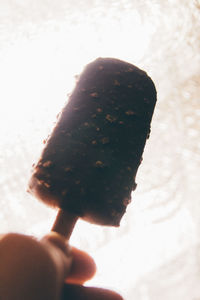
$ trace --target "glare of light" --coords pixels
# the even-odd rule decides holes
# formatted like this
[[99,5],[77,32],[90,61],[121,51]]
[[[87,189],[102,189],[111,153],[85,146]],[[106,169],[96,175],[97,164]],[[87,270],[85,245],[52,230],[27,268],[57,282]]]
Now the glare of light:
[[[71,25],[70,29],[60,26],[58,31],[41,31],[35,39],[31,40],[22,39],[13,43],[3,57],[1,63],[0,76],[0,80],[3,84],[0,93],[3,100],[3,105],[1,111],[1,120],[5,126],[3,130],[5,139],[11,131],[11,138],[23,132],[24,139],[31,139],[36,134],[33,130],[38,130],[37,134],[42,138],[45,133],[45,128],[49,127],[55,119],[55,117],[67,99],[67,93],[72,90],[75,82],[74,75],[80,72],[85,64],[100,56],[104,57],[114,57],[126,60],[136,64],[139,63],[147,49],[154,29],[151,25],[143,22],[138,12],[133,10],[127,10],[123,16],[123,22],[119,22],[118,15],[110,20],[110,16],[105,16],[105,22],[100,22],[101,26],[97,28],[91,26],[90,17],[84,16],[84,20],[80,20],[75,26]],[[128,258],[132,256],[130,251],[134,250],[136,257],[139,255],[140,251],[139,247],[135,247],[135,243],[139,242],[140,247],[147,247],[147,241],[143,240],[142,244],[139,236],[135,236],[133,241],[130,236],[125,236],[119,240],[109,243],[101,251],[93,254],[99,265],[103,265],[106,269],[103,273],[104,278],[101,282],[101,275],[96,277],[99,284],[105,283],[107,279],[110,284],[114,287],[118,286],[119,271],[125,274],[127,272]],[[29,229],[25,232],[38,236],[45,233],[56,213],[52,211],[52,217],[48,221],[42,220],[36,224],[30,224]],[[72,243],[81,245],[80,236],[84,236],[87,240],[91,234],[91,224],[85,225],[82,223],[77,233],[72,236]],[[137,276],[141,265],[134,259],[135,276]],[[33,123],[29,121],[31,120],[39,123],[34,129],[29,126]],[[21,207],[13,203],[16,214]],[[95,243],[95,232],[91,239],[91,243]],[[125,249],[123,245],[130,245],[129,250]],[[106,273],[108,277],[112,269],[112,276],[105,279]],[[114,232],[119,229],[105,229]],[[38,204],[38,211],[40,210],[42,204]],[[102,233],[100,228],[95,230],[100,231],[99,238]],[[116,253],[113,253],[113,247],[117,249]],[[116,259],[110,260],[110,256]],[[125,256],[123,252],[128,251]],[[64,35],[67,38],[63,41]]]
[[[65,23],[50,21],[48,29],[42,29],[38,26],[36,35],[31,39],[23,37],[13,41],[1,55],[0,80],[1,84],[0,95],[1,103],[0,118],[3,125],[0,127],[2,144],[6,141],[13,141],[13,147],[19,134],[23,135],[23,141],[30,144],[30,168],[36,153],[40,153],[38,149],[43,147],[42,139],[46,138],[48,132],[52,126],[57,114],[67,100],[67,94],[72,90],[75,83],[74,75],[80,72],[85,64],[100,56],[113,57],[126,60],[140,66],[145,53],[151,54],[150,43],[155,30],[154,25],[144,21],[136,10],[127,10],[123,14],[123,20],[118,10],[114,16],[105,15],[103,19],[98,19],[98,15],[93,16],[96,20],[97,28],[90,20],[91,16],[86,14],[78,22],[67,27]],[[90,224],[79,223],[72,236],[71,243],[80,247],[86,243],[90,246],[84,250],[90,250],[96,261],[99,270],[96,277],[89,284],[109,287],[115,289],[119,286],[119,291],[129,289],[130,283],[134,284],[145,274],[160,266],[163,261],[168,261],[182,249],[189,247],[197,240],[195,227],[190,215],[182,208],[176,218],[159,225],[152,225],[152,221],[156,215],[164,216],[167,210],[159,208],[145,212],[145,207],[152,202],[155,196],[154,191],[145,195],[136,197],[133,213],[131,205],[129,209],[133,217],[129,217],[129,228],[126,234],[125,222],[119,229],[106,229],[98,228]],[[42,208],[43,204],[38,202],[38,224],[30,223],[24,232],[39,236],[48,232],[55,217],[56,212],[46,208]],[[11,193],[8,199],[16,216],[25,216],[21,213],[22,205],[13,200],[13,196]],[[43,210],[48,210],[50,216],[48,220],[43,217]],[[39,136],[37,143],[33,144],[35,148],[31,148],[33,139]],[[6,149],[8,159],[12,150]],[[196,132],[190,131],[190,135],[195,137]],[[166,122],[161,127],[166,130]],[[182,236],[187,236],[186,240],[182,240]],[[103,240],[107,234],[107,241]],[[97,247],[103,243],[104,247]],[[115,239],[109,240],[114,235]],[[17,226],[13,220],[13,226]]]

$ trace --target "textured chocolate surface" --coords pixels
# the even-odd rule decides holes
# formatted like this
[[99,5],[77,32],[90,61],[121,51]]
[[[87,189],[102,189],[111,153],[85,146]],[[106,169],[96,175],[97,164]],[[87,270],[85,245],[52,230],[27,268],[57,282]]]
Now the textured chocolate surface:
[[133,65],[116,59],[108,58],[99,58],[87,65],[79,78],[75,88],[70,96],[68,104],[63,108],[56,125],[46,144],[40,159],[34,168],[32,177],[29,184],[29,191],[48,204],[65,209],[93,223],[107,225],[118,226],[121,219],[131,198],[131,193],[136,187],[135,178],[137,170],[141,162],[145,144],[150,132],[150,124],[156,100],[156,91],[153,83],[146,73]]

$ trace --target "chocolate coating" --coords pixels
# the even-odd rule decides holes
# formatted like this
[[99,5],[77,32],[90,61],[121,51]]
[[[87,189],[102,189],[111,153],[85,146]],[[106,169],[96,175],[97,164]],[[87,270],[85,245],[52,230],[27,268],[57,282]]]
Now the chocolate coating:
[[87,65],[80,76],[67,104],[63,109],[59,117],[56,125],[51,135],[48,139],[39,161],[34,168],[29,185],[29,191],[48,204],[67,210],[93,223],[105,225],[119,226],[120,221],[131,198],[131,193],[136,187],[135,179],[137,170],[141,162],[145,144],[150,132],[150,125],[156,101],[156,90],[152,81],[145,72],[131,64],[117,59],[109,58],[99,58]]

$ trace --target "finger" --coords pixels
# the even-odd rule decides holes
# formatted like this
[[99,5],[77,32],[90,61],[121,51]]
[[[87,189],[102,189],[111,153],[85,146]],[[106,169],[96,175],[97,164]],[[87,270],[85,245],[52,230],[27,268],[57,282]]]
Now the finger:
[[92,257],[90,256],[86,253],[74,247],[72,249],[72,257],[73,257],[71,269],[69,274],[66,280],[66,283],[82,284],[86,281],[92,278],[96,272],[96,265]]
[[66,284],[68,285],[64,285],[63,291],[61,299],[64,300],[72,300],[70,299],[77,300],[123,300],[123,298],[118,294],[112,291],[105,289],[90,287],[86,287],[78,285],[74,285]]
[[[53,252],[58,254],[53,256],[65,256],[61,250],[56,250],[54,246],[48,247],[29,236],[11,233],[4,236],[0,243],[0,288],[0,298],[3,299],[53,299],[54,297],[60,290],[63,285],[64,275],[64,264],[57,267],[57,262],[54,263],[54,258],[50,256]],[[49,252],[48,248],[53,249]]]
[[66,281],[67,283],[71,283],[82,284],[93,277],[96,271],[96,266],[94,261],[91,256],[90,257],[87,253],[69,245],[66,240],[63,236],[57,233],[53,232],[51,232],[42,238],[41,242],[45,244],[51,243],[52,244],[62,250],[65,254],[66,255],[72,257],[72,262],[67,274],[68,275]]
[[62,280],[67,277],[70,272],[72,263],[72,252],[71,248],[67,242],[66,244],[66,241],[64,237],[59,234],[52,232],[42,238],[40,242],[46,249],[50,255],[52,259],[53,260],[57,270],[63,279]]
[[64,236],[61,235],[55,232],[50,232],[50,233],[44,236],[41,240],[42,243],[49,242],[53,244],[53,245],[57,247],[64,252],[67,256],[71,256],[71,253],[72,249],[70,245],[67,242]]

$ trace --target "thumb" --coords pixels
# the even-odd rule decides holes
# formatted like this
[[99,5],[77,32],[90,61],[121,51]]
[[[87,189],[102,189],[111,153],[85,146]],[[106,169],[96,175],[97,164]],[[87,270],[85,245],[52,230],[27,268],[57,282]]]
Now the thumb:
[[40,241],[46,249],[50,255],[54,263],[59,274],[60,279],[64,280],[70,272],[72,263],[72,252],[71,247],[63,236],[55,232],[50,232],[50,233],[44,236]]

